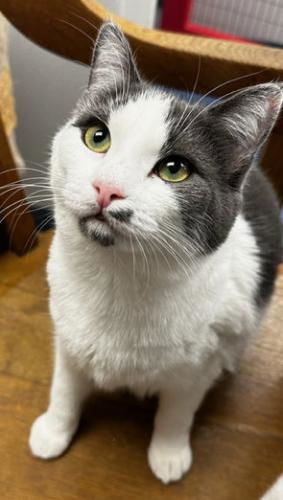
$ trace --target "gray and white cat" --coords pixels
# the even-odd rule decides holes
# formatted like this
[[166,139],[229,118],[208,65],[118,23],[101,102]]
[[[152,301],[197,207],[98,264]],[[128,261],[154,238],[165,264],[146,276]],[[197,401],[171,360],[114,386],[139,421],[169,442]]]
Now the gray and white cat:
[[282,101],[282,91],[277,83],[269,83],[248,88],[205,108],[198,104],[193,106],[143,80],[138,71],[128,43],[119,29],[111,23],[106,23],[99,32],[92,62],[89,85],[79,101],[69,121],[56,135],[52,148],[51,181],[55,203],[56,230],[49,257],[50,308],[55,327],[55,366],[49,408],[33,424],[30,437],[32,454],[46,459],[58,456],[67,449],[78,426],[83,401],[95,387],[111,390],[126,388],[139,396],[156,393],[160,399],[147,458],[153,473],[165,483],[177,480],[190,468],[192,460],[189,435],[195,413],[207,391],[224,370],[233,370],[247,341],[257,330],[271,295],[281,250],[278,206],[271,187],[256,165],[257,152],[267,138],[279,113]]

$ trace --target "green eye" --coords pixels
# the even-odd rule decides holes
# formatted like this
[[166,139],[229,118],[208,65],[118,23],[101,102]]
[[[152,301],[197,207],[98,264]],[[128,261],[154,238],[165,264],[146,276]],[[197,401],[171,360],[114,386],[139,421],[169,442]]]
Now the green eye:
[[155,169],[158,176],[163,180],[169,182],[176,183],[184,181],[189,177],[190,173],[190,169],[189,162],[185,158],[177,157],[172,157],[160,161],[157,165]]
[[107,127],[103,124],[98,124],[87,129],[84,135],[84,141],[87,147],[91,150],[98,153],[106,153],[109,149],[111,145],[111,140],[110,133]]

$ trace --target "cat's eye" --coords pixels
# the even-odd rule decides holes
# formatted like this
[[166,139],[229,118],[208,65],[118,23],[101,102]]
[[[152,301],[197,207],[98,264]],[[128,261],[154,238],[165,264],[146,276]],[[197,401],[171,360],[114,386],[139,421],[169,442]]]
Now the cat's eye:
[[92,126],[87,129],[84,134],[84,141],[87,147],[91,150],[98,153],[106,153],[109,149],[111,145],[111,140],[110,133],[107,127],[103,124],[98,124],[93,126]]
[[155,171],[160,178],[165,181],[169,182],[176,183],[184,181],[189,177],[190,173],[190,165],[188,161],[184,158],[176,156],[172,157],[166,158],[158,162],[155,168]]

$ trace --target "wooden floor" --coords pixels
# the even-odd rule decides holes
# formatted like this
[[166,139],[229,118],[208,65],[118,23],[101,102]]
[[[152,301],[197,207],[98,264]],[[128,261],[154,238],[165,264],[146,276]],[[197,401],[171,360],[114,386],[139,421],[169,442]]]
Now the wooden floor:
[[182,482],[165,487],[153,477],[147,465],[146,452],[151,433],[155,400],[140,402],[126,395],[107,397],[100,395],[90,401],[85,410],[80,429],[73,445],[63,458],[45,463],[30,456],[27,444],[29,429],[34,418],[46,408],[52,363],[51,323],[48,315],[45,264],[51,235],[45,234],[38,249],[22,259],[8,254],[0,258],[0,500],[58,499],[63,500],[117,499],[240,500],[257,500],[283,469],[283,336],[282,327],[283,305],[283,272],[279,275],[276,294],[265,325],[254,346],[247,351],[238,374],[223,381],[209,394],[196,419],[192,441],[194,461],[191,471]]

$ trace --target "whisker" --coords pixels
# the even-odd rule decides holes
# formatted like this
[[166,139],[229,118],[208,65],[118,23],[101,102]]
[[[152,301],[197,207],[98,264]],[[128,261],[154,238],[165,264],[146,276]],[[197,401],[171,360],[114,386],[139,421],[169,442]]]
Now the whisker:
[[179,126],[182,126],[183,122],[186,118],[186,113],[191,104],[192,99],[194,95],[199,79],[200,75],[201,63],[201,59],[199,55],[198,62],[198,66],[197,73],[194,84],[192,92],[191,92],[189,100],[185,107],[181,116],[177,123],[174,127],[174,130],[178,130]]
[[[33,247],[33,245],[38,233],[42,230],[44,226],[45,226],[51,221],[53,217],[51,216],[47,216],[41,224],[37,227],[35,229],[30,236],[27,241],[24,248],[25,251]],[[32,241],[31,239],[32,237]],[[29,244],[29,248],[28,246]]]
[[97,32],[99,31],[99,28],[94,25],[90,20],[82,16],[77,14],[77,13],[70,11],[71,14],[78,18],[82,20],[90,26]]
[[94,42],[95,43],[93,38],[89,35],[83,30],[79,28],[75,25],[63,19],[57,18],[57,20],[70,26],[74,29],[81,33],[82,34],[88,39],[91,41],[93,47]]
[[[259,70],[261,71],[254,72],[247,75],[242,75],[233,79],[228,80],[218,85],[200,97],[200,98],[193,106],[191,110],[186,117],[187,121],[191,115],[196,108],[198,108],[201,102],[212,93],[226,85],[260,74],[267,70]],[[240,91],[237,89],[232,91],[225,94],[225,95],[215,99],[215,100],[207,105],[203,109],[202,107],[200,111],[179,134],[183,134],[187,132],[190,126],[194,123],[196,119],[200,117],[202,113],[208,110],[218,102]]]

